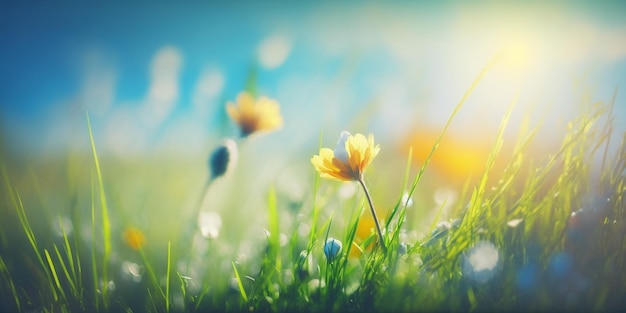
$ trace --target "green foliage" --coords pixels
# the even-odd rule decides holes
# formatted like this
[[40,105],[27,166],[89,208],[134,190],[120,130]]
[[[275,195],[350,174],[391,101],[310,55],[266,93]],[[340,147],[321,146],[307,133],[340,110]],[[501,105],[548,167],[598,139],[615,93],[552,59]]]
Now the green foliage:
[[[412,227],[406,221],[411,209],[408,199],[419,194],[418,184],[452,120],[482,76],[483,72],[455,108],[425,162],[418,168],[411,165],[412,153],[410,149],[400,190],[387,191],[398,195],[383,222],[385,252],[374,229],[364,240],[356,240],[367,210],[365,196],[358,192],[348,198],[336,198],[338,183],[311,178],[310,196],[295,205],[275,187],[255,186],[263,189],[267,201],[254,205],[260,226],[267,229],[265,237],[248,243],[228,242],[195,234],[176,236],[176,241],[167,240],[134,250],[120,244],[114,235],[130,222],[123,214],[123,205],[108,201],[116,176],[101,164],[88,120],[92,164],[88,171],[89,186],[84,207],[90,213],[88,221],[73,217],[74,232],[65,231],[62,212],[53,217],[61,232],[58,241],[49,237],[49,230],[34,227],[35,201],[24,202],[25,189],[20,191],[3,163],[3,208],[7,207],[0,229],[0,291],[2,311],[89,312],[133,311],[164,312],[245,311],[367,312],[380,311],[494,311],[579,310],[608,311],[620,308],[626,295],[626,251],[625,204],[626,136],[622,137],[615,155],[609,154],[613,101],[608,105],[596,103],[570,123],[560,146],[544,159],[533,159],[528,150],[539,129],[522,130],[503,173],[493,172],[494,166],[505,142],[504,134],[514,106],[507,111],[495,136],[495,142],[477,185],[467,184],[467,192],[453,206],[454,220],[442,221],[443,204],[425,235],[415,239],[402,235]],[[341,240],[344,248],[336,258],[328,261],[323,252],[324,241],[331,236]],[[8,224],[14,222],[19,226],[19,236],[9,242]],[[126,276],[119,274],[120,258],[132,273]],[[600,158],[598,173],[592,173],[592,166]],[[236,255],[237,248],[247,252]],[[385,191],[373,189],[372,194]]]

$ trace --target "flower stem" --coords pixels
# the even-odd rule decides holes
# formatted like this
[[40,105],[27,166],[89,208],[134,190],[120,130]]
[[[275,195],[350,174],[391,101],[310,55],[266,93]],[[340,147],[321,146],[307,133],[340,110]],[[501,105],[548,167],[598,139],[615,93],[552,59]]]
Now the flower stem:
[[382,248],[384,253],[387,251],[383,235],[380,226],[379,221],[376,214],[372,200],[368,190],[364,182],[362,177],[357,180],[361,185],[364,191],[370,207],[375,223],[379,237]]

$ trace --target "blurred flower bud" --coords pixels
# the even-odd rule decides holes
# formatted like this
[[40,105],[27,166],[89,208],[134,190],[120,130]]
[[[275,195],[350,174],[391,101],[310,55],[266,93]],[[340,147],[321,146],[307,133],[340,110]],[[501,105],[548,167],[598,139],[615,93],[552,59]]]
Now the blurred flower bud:
[[236,142],[230,139],[227,139],[219,146],[214,150],[210,157],[209,161],[209,165],[211,173],[211,180],[222,176],[232,169],[236,165],[237,159],[237,146]]
[[309,274],[308,268],[310,256],[309,252],[306,250],[302,250],[299,255],[298,258],[296,265],[296,271],[300,279],[305,279]]
[[328,238],[324,246],[324,252],[328,261],[331,262],[338,256],[342,249],[342,245],[341,241],[338,240],[333,238]]
[[135,250],[139,250],[143,245],[145,241],[145,237],[143,233],[138,229],[133,227],[127,227],[124,231],[122,235],[124,240],[128,246]]

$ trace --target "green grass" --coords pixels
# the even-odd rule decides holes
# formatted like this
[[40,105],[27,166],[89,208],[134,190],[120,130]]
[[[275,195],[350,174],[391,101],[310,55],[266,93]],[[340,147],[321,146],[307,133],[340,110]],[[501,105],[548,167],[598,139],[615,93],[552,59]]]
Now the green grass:
[[[225,222],[218,238],[202,238],[193,217],[189,225],[183,212],[170,212],[168,223],[182,223],[166,233],[166,225],[143,224],[141,215],[159,214],[157,203],[168,199],[147,197],[140,208],[131,208],[119,189],[126,173],[100,157],[87,115],[87,129],[91,151],[85,167],[68,163],[68,185],[57,210],[35,200],[47,200],[44,191],[33,191],[16,170],[9,171],[6,162],[2,166],[3,181],[0,238],[0,311],[87,312],[108,312],[305,311],[309,312],[416,311],[580,311],[609,311],[623,307],[626,294],[626,252],[625,201],[626,137],[617,138],[612,126],[615,97],[607,104],[600,102],[584,106],[587,110],[571,121],[559,147],[539,158],[528,152],[540,129],[522,126],[503,172],[493,171],[507,139],[505,134],[515,101],[504,115],[483,172],[476,184],[468,182],[452,209],[452,219],[444,220],[442,203],[429,229],[415,229],[408,216],[424,208],[409,206],[409,198],[429,196],[420,191],[420,183],[428,174],[428,165],[452,121],[485,73],[486,67],[451,113],[425,162],[416,167],[410,149],[404,170],[399,172],[401,190],[370,189],[371,194],[392,193],[396,199],[382,220],[386,250],[375,244],[378,236],[374,229],[368,237],[357,240],[357,232],[369,210],[366,197],[358,191],[346,199],[337,196],[341,183],[320,179],[313,170],[292,179],[307,182],[309,194],[295,202],[273,185],[241,185],[226,187],[225,198],[255,191],[264,194],[265,202],[255,203],[249,214],[254,214],[259,226]],[[147,243],[135,251],[123,243],[119,234],[130,225],[146,231]],[[343,242],[342,252],[332,261],[327,260],[322,249],[328,236]],[[246,241],[230,240],[229,235],[254,227],[267,231]],[[37,216],[46,209],[61,232],[54,237],[52,227]],[[235,198],[213,203],[226,206],[221,212],[238,209]],[[74,230],[70,232],[63,226],[68,215]],[[144,165],[146,176],[160,165]],[[374,169],[367,178],[369,185],[377,179]],[[617,151],[610,152],[611,141],[619,140]],[[479,260],[489,263],[483,270],[476,268]],[[386,167],[374,161],[372,169]],[[320,134],[320,147],[328,144]],[[596,173],[591,169],[601,160]],[[405,235],[419,232],[427,235]],[[77,161],[80,156],[67,157]]]

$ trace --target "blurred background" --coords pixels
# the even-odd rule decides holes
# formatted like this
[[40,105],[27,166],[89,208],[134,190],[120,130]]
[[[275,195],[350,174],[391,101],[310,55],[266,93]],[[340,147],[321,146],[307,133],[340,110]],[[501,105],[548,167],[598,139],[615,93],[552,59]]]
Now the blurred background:
[[[88,204],[92,163],[86,118],[88,112],[108,189],[120,211],[136,214],[139,226],[162,224],[175,212],[191,213],[208,175],[207,157],[223,139],[238,136],[237,128],[227,116],[224,105],[242,91],[253,87],[257,94],[278,100],[285,125],[277,132],[251,139],[239,148],[239,164],[231,180],[215,185],[208,202],[218,210],[221,197],[240,202],[237,209],[222,217],[224,225],[246,225],[259,217],[249,214],[265,199],[268,184],[275,185],[281,197],[299,204],[311,196],[315,174],[309,160],[321,146],[333,147],[341,131],[372,133],[383,149],[366,176],[380,209],[390,207],[398,197],[409,149],[413,147],[412,174],[420,167],[451,112],[485,66],[490,67],[453,122],[429,168],[415,205],[420,208],[436,207],[458,198],[464,183],[481,175],[506,109],[516,102],[508,128],[503,157],[513,145],[521,128],[541,127],[531,150],[539,159],[556,150],[569,122],[597,101],[609,103],[619,88],[614,106],[616,134],[624,133],[626,109],[622,90],[626,80],[626,3],[561,1],[536,3],[493,1],[461,2],[300,2],[272,1],[159,3],[110,1],[98,3],[59,2],[49,3],[0,2],[0,125],[3,162],[15,186],[35,197],[25,197],[26,208],[41,205],[61,211],[72,201]],[[352,194],[349,187],[340,190]]]

